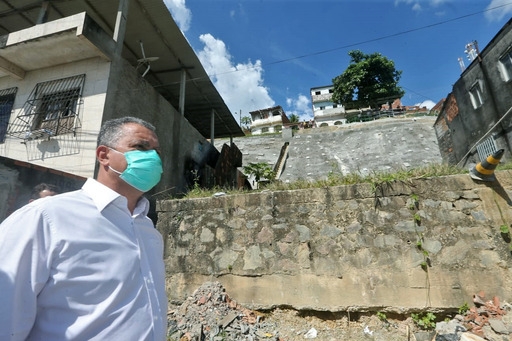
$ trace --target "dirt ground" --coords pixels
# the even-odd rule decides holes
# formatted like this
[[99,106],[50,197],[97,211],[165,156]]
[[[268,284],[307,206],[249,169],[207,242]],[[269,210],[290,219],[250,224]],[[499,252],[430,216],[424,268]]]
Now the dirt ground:
[[321,314],[317,312],[312,316],[292,310],[287,310],[277,309],[265,315],[263,321],[276,325],[275,331],[278,331],[278,335],[273,335],[280,341],[288,341],[303,340],[307,339],[306,334],[314,335],[314,332],[310,332],[313,327],[316,331],[316,337],[310,339],[320,341],[338,341],[342,340],[361,341],[375,340],[384,341],[409,341],[415,340],[413,333],[415,326],[412,319],[400,320],[387,319],[384,322],[375,315],[361,316],[356,319],[354,316],[349,319],[347,313],[337,315],[332,313],[325,313]]
[[169,340],[176,341],[208,340],[213,341],[292,341],[309,339],[319,341],[366,341],[370,340],[389,341],[431,341],[434,335],[420,340],[414,334],[420,330],[411,317],[407,317],[379,312],[366,313],[354,312],[300,311],[291,309],[277,308],[270,311],[260,311],[252,310],[239,304],[228,295],[222,285],[218,282],[206,282],[181,304],[169,307],[168,317],[169,331]]

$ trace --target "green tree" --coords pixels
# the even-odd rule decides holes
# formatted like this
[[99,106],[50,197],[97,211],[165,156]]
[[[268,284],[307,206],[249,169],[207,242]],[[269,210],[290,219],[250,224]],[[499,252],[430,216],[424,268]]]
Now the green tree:
[[291,114],[289,118],[290,122],[293,123],[298,123],[299,121],[299,116],[295,114]]
[[333,79],[333,83],[334,87],[333,92],[332,101],[339,104],[343,104],[346,109],[366,107],[378,108],[381,104],[400,98],[405,94],[404,90],[398,85],[402,71],[396,70],[394,62],[379,53],[366,54],[358,50],[353,50],[348,53],[351,58],[348,68],[340,75]]
[[255,179],[256,182],[259,183],[261,179],[273,180],[275,177],[275,173],[270,165],[264,162],[259,162],[261,163],[249,163],[248,165],[243,167],[245,175],[253,175]]
[[252,122],[251,118],[249,116],[245,116],[241,118],[241,123],[248,131],[250,128],[250,126]]

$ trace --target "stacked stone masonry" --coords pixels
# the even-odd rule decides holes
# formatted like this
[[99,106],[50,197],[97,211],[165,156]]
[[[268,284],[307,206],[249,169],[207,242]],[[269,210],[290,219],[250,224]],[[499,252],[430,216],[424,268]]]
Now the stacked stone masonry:
[[158,229],[164,234],[169,296],[174,303],[182,302],[202,283],[213,280],[221,282],[233,298],[249,308],[268,309],[275,307],[291,307],[301,310],[338,311],[382,311],[406,313],[427,307],[433,310],[454,309],[471,300],[474,293],[482,290],[505,301],[511,301],[511,241],[501,230],[512,223],[511,201],[512,171],[498,171],[496,183],[476,183],[467,174],[373,185],[367,184],[287,191],[271,191],[196,199],[159,201]]

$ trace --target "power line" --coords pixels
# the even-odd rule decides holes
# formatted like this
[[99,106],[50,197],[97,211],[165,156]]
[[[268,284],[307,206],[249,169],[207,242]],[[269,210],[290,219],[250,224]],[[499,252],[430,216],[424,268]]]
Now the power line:
[[[414,32],[427,29],[438,26],[468,18],[477,15],[512,5],[512,0],[511,2],[464,15],[435,23],[387,35],[341,46],[298,56],[266,63],[262,63],[257,66],[248,67],[243,69],[236,69],[208,75],[209,78],[232,73],[251,70],[257,67],[263,68],[263,66],[273,65],[287,62],[308,57],[324,54],[344,49],[391,38],[408,34]],[[205,77],[199,77],[187,79],[187,81],[200,81]],[[158,85],[157,87],[166,86],[174,84],[179,84],[179,82]],[[421,96],[429,99],[428,97],[418,94]]]
[[512,5],[512,2],[504,4],[490,8],[480,11],[464,15],[454,18],[427,25],[420,27],[407,30],[379,37],[338,47],[299,56],[268,63],[265,65],[270,65],[277,64],[289,61],[303,58],[327,53],[360,45],[383,40],[386,39],[399,36],[418,31],[442,25],[463,19],[480,14],[497,9],[508,6]]
[[[480,11],[460,16],[424,26],[403,31],[367,40],[333,48],[324,50],[289,58],[267,63],[262,63],[261,66],[267,65],[273,65],[283,63],[290,61],[304,58],[328,53],[360,45],[383,40],[403,35],[422,30],[427,29],[463,19],[501,8],[512,5],[512,2],[500,5]],[[210,76],[210,77],[242,71],[250,70],[256,67],[251,67],[249,68],[232,70],[215,74]]]

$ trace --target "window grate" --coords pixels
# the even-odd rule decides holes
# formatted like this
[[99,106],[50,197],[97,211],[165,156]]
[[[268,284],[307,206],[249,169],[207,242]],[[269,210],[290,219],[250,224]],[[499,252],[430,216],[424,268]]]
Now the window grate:
[[18,88],[14,87],[15,88],[11,88],[0,90],[0,143],[6,142],[4,141],[6,136],[8,125],[12,111],[12,109]]
[[498,149],[496,145],[496,143],[493,137],[489,137],[479,144],[476,147],[480,161],[486,160],[488,156],[494,154]]
[[24,106],[20,113],[9,127],[7,134],[14,137],[29,140],[45,138],[62,134],[75,133],[77,128],[81,126],[79,118],[79,109],[85,78],[85,74],[36,84]]

